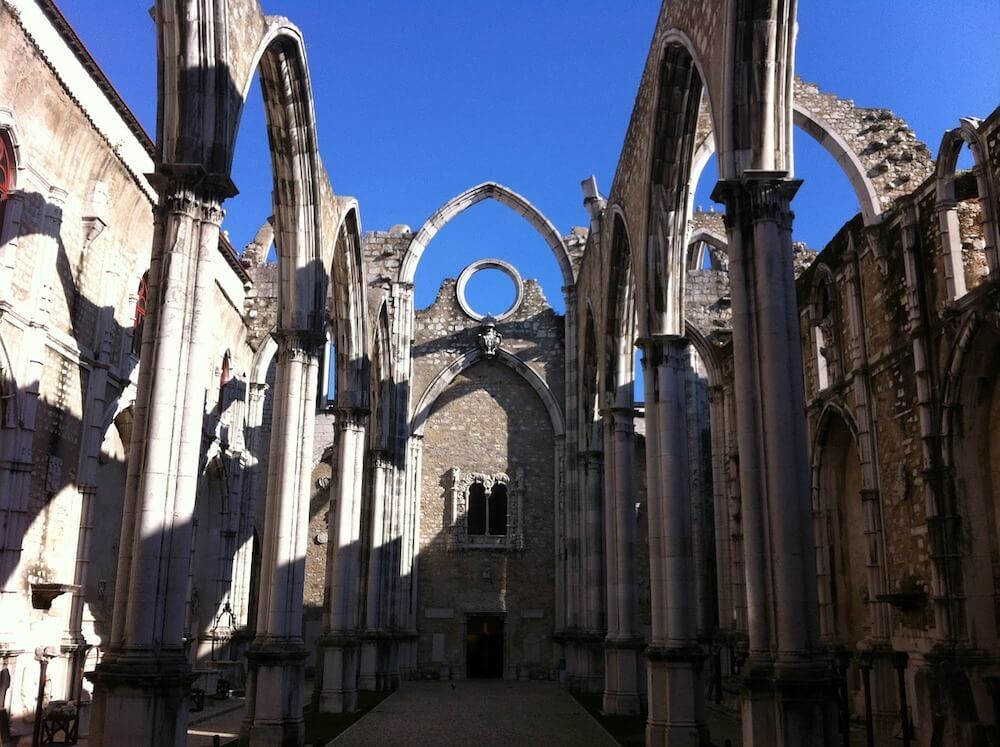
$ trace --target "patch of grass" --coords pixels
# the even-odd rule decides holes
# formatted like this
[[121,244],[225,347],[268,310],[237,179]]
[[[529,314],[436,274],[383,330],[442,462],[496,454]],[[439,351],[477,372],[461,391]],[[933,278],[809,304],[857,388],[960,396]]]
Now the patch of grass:
[[393,691],[358,691],[358,711],[351,713],[319,713],[308,707],[304,713],[305,725],[305,736],[304,743],[308,746],[323,747],[329,742],[369,712],[386,698]]
[[602,713],[602,693],[590,693],[570,690],[571,695],[604,727],[619,744],[626,745],[644,745],[645,739],[646,713],[642,712],[634,715],[606,715]]

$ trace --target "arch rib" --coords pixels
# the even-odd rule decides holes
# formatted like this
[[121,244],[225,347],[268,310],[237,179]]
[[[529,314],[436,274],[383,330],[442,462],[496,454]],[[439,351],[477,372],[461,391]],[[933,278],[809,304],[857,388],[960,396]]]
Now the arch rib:
[[561,270],[564,286],[568,287],[574,284],[575,276],[566,246],[554,225],[531,203],[524,197],[501,184],[494,182],[485,182],[475,186],[451,199],[430,216],[412,239],[405,253],[400,270],[400,282],[412,284],[420,259],[427,246],[441,228],[462,212],[485,199],[493,199],[516,212],[531,224],[546,242],[553,252]]
[[[468,352],[445,366],[434,378],[421,397],[413,416],[410,432],[414,436],[421,436],[434,404],[438,398],[460,373],[475,364],[487,358],[482,350],[477,349]],[[501,349],[497,351],[496,360],[510,368],[530,385],[542,401],[549,414],[555,437],[562,437],[565,432],[565,424],[563,415],[558,403],[545,381],[519,357]]]

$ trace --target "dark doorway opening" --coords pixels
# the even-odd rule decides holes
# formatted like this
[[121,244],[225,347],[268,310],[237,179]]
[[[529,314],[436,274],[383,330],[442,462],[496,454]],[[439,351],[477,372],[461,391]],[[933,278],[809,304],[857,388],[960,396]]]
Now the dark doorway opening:
[[471,678],[503,678],[503,651],[504,647],[503,618],[495,616],[475,616],[467,619],[467,648],[466,677]]

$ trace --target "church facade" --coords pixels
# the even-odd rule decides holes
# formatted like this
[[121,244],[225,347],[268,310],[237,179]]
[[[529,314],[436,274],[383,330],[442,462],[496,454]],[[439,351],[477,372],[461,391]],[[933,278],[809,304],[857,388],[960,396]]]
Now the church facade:
[[[582,182],[582,226],[561,230],[515,189],[492,181],[459,190],[420,226],[363,232],[357,200],[336,194],[319,154],[304,36],[288,19],[266,16],[254,0],[156,2],[153,14],[161,50],[158,139],[149,138],[52,0],[2,0],[0,13],[0,341],[0,698],[2,742],[29,744],[40,719],[69,711],[93,744],[184,744],[192,691],[245,694],[244,743],[301,744],[303,705],[337,713],[356,709],[359,690],[390,690],[411,679],[547,680],[601,695],[605,714],[646,714],[648,745],[707,741],[706,700],[740,714],[745,744],[839,744],[850,719],[916,744],[977,745],[996,737],[1000,658],[1000,526],[994,507],[1000,482],[1000,110],[958,120],[933,152],[892,111],[859,107],[794,75],[794,8],[675,2],[661,9],[613,183]],[[416,308],[413,285],[421,258],[446,223],[486,199],[508,206],[538,232],[560,267],[563,299],[555,305],[522,269],[486,255],[443,283],[428,308]],[[255,71],[260,73],[275,173],[274,212],[240,253],[221,229],[244,90]],[[858,199],[858,211],[819,253],[793,241],[792,128],[812,135],[842,167]],[[469,279],[486,268],[505,272],[517,291],[509,310],[484,316],[465,295]],[[709,158],[717,160],[719,213],[692,209],[694,186]],[[966,146],[974,167],[957,168]]]

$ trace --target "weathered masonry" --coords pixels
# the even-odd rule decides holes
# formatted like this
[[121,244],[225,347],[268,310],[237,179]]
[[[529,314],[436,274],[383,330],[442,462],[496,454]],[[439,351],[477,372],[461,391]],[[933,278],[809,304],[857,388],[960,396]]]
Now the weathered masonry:
[[[744,745],[840,745],[851,720],[872,734],[921,745],[981,745],[997,740],[1000,642],[1000,111],[959,119],[932,153],[892,111],[860,107],[794,75],[794,5],[672,1],[661,9],[613,183],[605,196],[593,178],[583,181],[582,227],[559,229],[527,198],[505,184],[460,185],[422,225],[363,233],[357,199],[336,195],[321,159],[304,35],[286,18],[265,16],[255,0],[157,0],[153,10],[160,58],[157,141],[145,133],[52,0],[0,1],[0,558],[0,741],[27,745],[42,719],[71,718],[91,744],[183,745],[194,692],[244,691],[243,744],[302,744],[305,703],[330,713],[356,710],[359,690],[390,690],[407,678],[549,680],[601,695],[606,714],[645,713],[648,745],[707,744],[706,699],[740,714]],[[485,199],[507,206],[538,232],[561,271],[560,300],[517,267],[485,255],[441,286],[429,307],[415,307],[415,271],[445,224]],[[273,213],[240,254],[222,231],[239,118],[255,71],[260,74],[274,170]],[[814,137],[842,168],[857,197],[857,212],[818,253],[794,241],[793,128]],[[516,289],[510,309],[484,316],[465,293],[471,277],[487,268],[505,273]],[[692,193],[710,158],[717,161],[719,213],[693,210]],[[42,672],[47,708],[34,710]],[[957,168],[966,147],[973,168]]]

